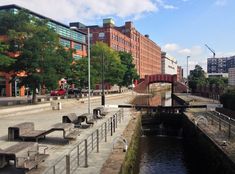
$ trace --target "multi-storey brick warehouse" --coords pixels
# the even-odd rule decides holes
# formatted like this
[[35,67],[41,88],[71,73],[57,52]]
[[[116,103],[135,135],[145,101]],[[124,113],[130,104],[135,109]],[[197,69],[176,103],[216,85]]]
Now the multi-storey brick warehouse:
[[[29,10],[26,10],[29,14],[36,17],[37,18],[41,19],[45,19],[49,22],[47,24],[49,28],[52,28],[59,35],[60,39],[60,44],[64,46],[65,47],[72,48],[76,51],[73,54],[74,59],[79,59],[87,56],[87,54],[86,33],[76,29],[70,29],[70,27],[66,25],[54,20],[41,15],[36,13]],[[25,92],[24,86],[20,88],[17,82],[17,79],[14,83],[9,83],[9,82],[11,78],[10,74],[4,73],[5,72],[0,72],[0,96],[16,96],[18,95],[23,96]],[[20,10],[25,8],[15,5],[8,5],[6,6],[0,6],[0,11],[8,11],[13,13],[17,13]],[[0,41],[4,40],[5,36],[0,36]],[[13,55],[13,57],[16,57],[20,55],[18,55]]]
[[85,26],[80,23],[76,22],[74,23],[70,23],[70,27],[71,26],[77,27],[85,31],[87,27],[91,28],[90,29],[91,35],[91,43],[94,44],[98,41],[101,41],[105,43],[110,47],[117,51],[125,51],[131,53],[133,57],[133,62],[136,66],[137,71],[140,76],[140,78],[144,78],[145,75],[157,74],[161,74],[161,49],[156,43],[149,39],[149,35],[143,35],[136,30],[132,22],[126,22],[124,26],[116,27],[112,19],[103,19],[103,26],[101,27],[97,25],[92,26]]

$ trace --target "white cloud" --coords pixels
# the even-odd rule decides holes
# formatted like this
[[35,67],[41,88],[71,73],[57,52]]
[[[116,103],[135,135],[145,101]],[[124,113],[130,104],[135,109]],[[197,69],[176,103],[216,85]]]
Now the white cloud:
[[177,9],[179,8],[173,5],[169,4],[168,4],[164,1],[166,0],[155,0],[159,6],[164,8],[165,9]]
[[178,53],[185,56],[191,55],[191,50],[187,48],[185,48],[180,50],[179,49]]
[[92,22],[99,19],[111,16],[115,17],[119,17],[124,19],[128,18],[129,19],[137,19],[144,15],[144,14],[158,11],[160,7],[161,8],[171,9],[175,7],[166,3],[162,0],[117,0],[102,0],[100,1],[94,0],[41,0],[6,0],[4,1],[0,1],[0,5],[15,4],[21,6],[59,21],[65,22],[74,21],[78,21],[87,23],[88,22]]
[[219,6],[225,6],[227,4],[227,0],[216,0],[215,4]]
[[163,46],[163,51],[169,52],[168,51],[170,52],[175,51],[179,49],[179,45],[174,43],[169,43]]

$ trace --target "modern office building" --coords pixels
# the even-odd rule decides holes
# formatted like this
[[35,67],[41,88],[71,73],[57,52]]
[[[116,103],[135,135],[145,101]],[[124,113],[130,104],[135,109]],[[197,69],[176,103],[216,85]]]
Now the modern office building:
[[91,42],[94,45],[97,41],[101,41],[105,43],[110,47],[117,51],[125,51],[131,53],[133,57],[133,62],[136,66],[137,71],[140,76],[140,78],[144,78],[145,75],[156,74],[161,74],[161,48],[154,42],[150,39],[148,35],[143,35],[137,31],[132,22],[125,22],[124,26],[117,27],[112,19],[103,19],[103,26],[94,25],[92,26],[85,26],[78,22],[70,23],[70,27],[76,27],[85,31],[86,31],[88,27],[90,28],[91,38],[90,36]]
[[167,52],[162,52],[161,55],[162,72],[162,74],[177,74],[177,62],[175,58],[170,56],[165,53]]
[[207,61],[207,69],[208,75],[212,74],[216,75],[217,73],[220,74],[225,74],[223,73],[227,74],[229,69],[230,68],[234,68],[235,66],[235,56],[231,56],[231,57],[213,58],[208,58]]
[[[29,14],[36,17],[37,18],[41,19],[45,19],[48,21],[47,26],[55,30],[55,32],[59,34],[60,40],[60,44],[64,46],[65,47],[72,48],[76,51],[73,54],[74,59],[79,59],[86,56],[87,54],[86,33],[82,31],[75,28],[71,28],[68,26],[52,19],[44,16],[27,9],[26,10]],[[20,95],[20,96],[24,95],[25,91],[25,89],[23,88],[19,88],[16,80],[15,83],[9,83],[11,77],[8,73],[0,72],[0,96],[15,96]],[[15,5],[7,5],[5,6],[0,6],[0,11],[9,11],[13,13],[17,13],[20,9],[21,10],[25,9],[25,8]],[[4,36],[0,36],[0,40],[5,38]],[[17,55],[12,55],[15,56]]]

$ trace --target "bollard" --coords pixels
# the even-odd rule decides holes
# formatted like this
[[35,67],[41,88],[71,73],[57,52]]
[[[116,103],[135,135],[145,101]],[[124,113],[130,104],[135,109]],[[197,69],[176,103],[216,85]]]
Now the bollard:
[[105,142],[107,142],[107,122],[105,122]]
[[84,167],[88,167],[88,154],[87,149],[88,151],[87,146],[87,139],[84,140],[85,146],[84,150],[85,156],[85,163]]
[[62,103],[60,102],[57,103],[58,107],[57,105],[59,111],[60,110],[62,109]]
[[66,155],[66,174],[70,174],[70,155],[68,155],[70,154]]
[[97,142],[97,154],[99,151],[99,130],[97,128],[96,132]]

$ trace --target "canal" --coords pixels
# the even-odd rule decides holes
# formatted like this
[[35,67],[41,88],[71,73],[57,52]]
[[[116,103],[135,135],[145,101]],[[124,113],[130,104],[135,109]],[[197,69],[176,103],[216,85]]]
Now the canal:
[[[147,135],[143,134],[140,139],[139,158],[139,168],[137,173],[142,174],[199,174],[208,173],[204,170],[205,166],[201,162],[195,161],[192,156],[188,149],[191,148],[185,148],[184,141],[180,131],[174,135],[168,135],[162,131],[158,131],[163,129],[161,124],[157,130],[155,134]],[[165,92],[160,92],[156,94],[137,97],[135,101],[134,100],[135,104],[157,105],[170,106],[171,104],[171,94],[169,90]]]

